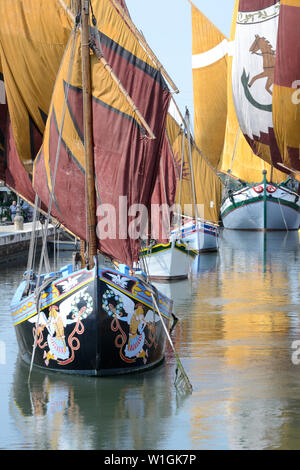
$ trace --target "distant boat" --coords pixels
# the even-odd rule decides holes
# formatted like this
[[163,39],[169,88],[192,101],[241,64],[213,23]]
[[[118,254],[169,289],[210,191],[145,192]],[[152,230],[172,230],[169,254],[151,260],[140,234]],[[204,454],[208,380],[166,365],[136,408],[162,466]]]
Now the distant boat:
[[165,244],[156,244],[152,247],[145,248],[141,251],[141,255],[145,261],[148,271],[150,279],[155,280],[181,280],[189,277],[194,259],[197,255],[197,252],[187,247],[186,243],[182,243],[177,239]]

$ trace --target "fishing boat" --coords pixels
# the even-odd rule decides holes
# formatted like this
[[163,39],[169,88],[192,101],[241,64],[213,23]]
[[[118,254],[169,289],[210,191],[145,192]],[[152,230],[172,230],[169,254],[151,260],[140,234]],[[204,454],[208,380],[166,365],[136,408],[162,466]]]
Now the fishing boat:
[[146,262],[149,276],[152,280],[163,280],[165,281],[180,280],[188,278],[191,273],[192,266],[195,258],[198,253],[176,238],[164,244],[156,244],[151,247],[151,245],[141,251],[141,255]]
[[43,242],[38,269],[33,265],[34,236],[30,247],[27,270],[11,302],[11,313],[21,356],[30,366],[58,372],[96,376],[124,374],[148,369],[162,362],[172,322],[172,301],[154,288],[143,271],[137,269],[142,241],[140,237],[130,237],[128,226],[135,221],[130,210],[135,205],[150,209],[153,186],[156,181],[160,160],[170,93],[160,65],[137,33],[128,15],[125,2],[113,0],[75,1],[43,1],[11,2],[9,11],[2,3],[0,11],[4,26],[0,33],[0,48],[1,79],[5,86],[5,103],[0,104],[0,125],[7,159],[0,153],[1,177],[12,189],[35,205],[34,222],[39,209],[46,214],[45,228],[46,232],[51,217],[80,239],[81,251],[74,256],[73,262],[60,269],[51,270],[47,254],[47,239]]
[[[236,2],[231,33],[231,45],[228,60],[228,115],[222,165],[219,170],[228,176],[224,178],[224,197],[221,208],[221,215],[224,227],[230,229],[261,230],[298,230],[300,221],[300,208],[298,175],[299,163],[295,157],[299,153],[296,127],[299,120],[299,113],[293,101],[293,83],[296,79],[296,68],[293,64],[290,69],[285,66],[288,55],[298,57],[288,49],[286,32],[295,30],[292,26],[299,15],[299,8],[292,2],[282,2],[269,0],[262,5],[259,1],[248,2],[244,1]],[[283,99],[284,92],[288,95]]]

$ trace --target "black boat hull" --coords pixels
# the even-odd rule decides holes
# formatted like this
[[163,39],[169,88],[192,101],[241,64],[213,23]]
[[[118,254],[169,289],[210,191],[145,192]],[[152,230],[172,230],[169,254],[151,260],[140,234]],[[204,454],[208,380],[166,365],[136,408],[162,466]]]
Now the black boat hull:
[[95,376],[116,375],[144,371],[157,365],[163,361],[167,338],[161,318],[169,331],[172,320],[172,302],[161,294],[157,293],[160,312],[155,311],[152,304],[152,296],[146,285],[138,279],[111,269],[80,270],[75,272],[69,266],[62,269],[58,277],[42,292],[41,307],[38,313],[33,295],[24,296],[25,280],[21,283],[12,301],[11,310],[21,357],[29,364],[33,358],[33,366],[57,372]]

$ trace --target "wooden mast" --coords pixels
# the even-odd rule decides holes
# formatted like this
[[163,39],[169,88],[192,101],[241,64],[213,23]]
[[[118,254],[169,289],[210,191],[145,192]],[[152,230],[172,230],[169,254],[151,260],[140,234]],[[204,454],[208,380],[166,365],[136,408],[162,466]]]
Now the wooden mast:
[[96,236],[96,203],[95,178],[93,148],[92,117],[91,75],[90,62],[89,35],[89,0],[81,0],[81,40],[82,62],[83,101],[84,136],[85,160],[85,175],[86,197],[87,225],[88,260],[88,266],[90,270],[94,265],[94,257],[97,253]]

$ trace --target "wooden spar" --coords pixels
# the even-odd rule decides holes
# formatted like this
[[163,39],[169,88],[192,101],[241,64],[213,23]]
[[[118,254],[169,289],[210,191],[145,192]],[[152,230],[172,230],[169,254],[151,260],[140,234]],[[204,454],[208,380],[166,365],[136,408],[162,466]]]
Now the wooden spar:
[[[76,7],[76,3],[74,4],[72,10],[68,7],[64,1],[65,0],[58,0],[61,5],[67,13],[70,18],[74,23],[75,21],[75,15],[73,9],[74,11]],[[77,0],[78,4],[80,1],[81,0]]]
[[162,65],[148,44],[143,35],[136,27],[127,13],[124,9],[120,4],[118,0],[111,0],[114,5],[120,12],[123,18],[137,38],[149,56],[155,63],[158,68],[164,76],[173,89],[175,93],[179,93],[179,90]]
[[[135,113],[149,135],[150,138],[154,140],[156,138],[153,132],[150,127],[145,120],[141,113],[128,93],[123,86],[118,78],[113,71],[111,67],[107,62],[100,51],[95,42],[91,42],[90,46],[99,61],[101,61],[104,66],[105,70],[107,71],[118,86],[120,90],[124,95],[127,101],[132,108]],[[70,18],[74,23],[75,20],[75,15],[65,3],[63,0],[58,0],[67,13]],[[78,2],[81,0],[73,0],[76,6],[76,1]]]
[[85,165],[86,206],[87,214],[87,231],[88,253],[88,266],[90,270],[94,265],[94,257],[97,253],[96,238],[96,203],[95,180],[94,168],[93,147],[92,122],[92,108],[91,85],[90,55],[89,42],[89,0],[81,0],[81,30],[82,68],[83,96],[83,108],[84,130]]

